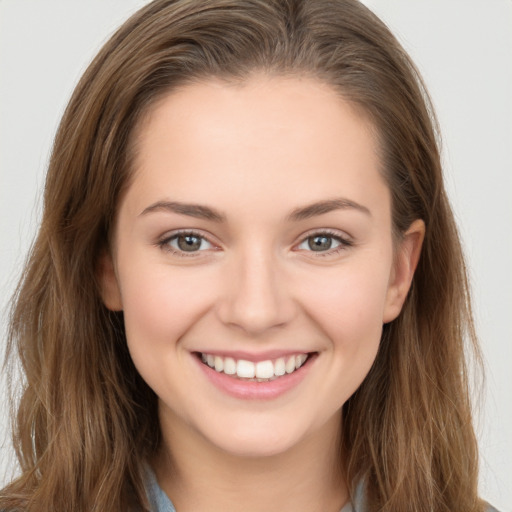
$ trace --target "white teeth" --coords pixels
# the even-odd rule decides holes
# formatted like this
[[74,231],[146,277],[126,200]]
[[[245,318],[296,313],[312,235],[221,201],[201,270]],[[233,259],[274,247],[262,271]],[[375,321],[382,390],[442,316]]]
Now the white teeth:
[[296,356],[296,369],[300,368],[303,365],[307,358],[307,355],[305,354],[301,354]]
[[255,378],[255,364],[252,362],[244,360],[238,360],[236,372],[238,377],[245,378]]
[[265,361],[261,361],[256,364],[256,371],[255,373],[257,378],[262,379],[268,379],[274,376],[274,364],[269,359]]
[[224,361],[224,373],[228,375],[234,375],[236,372],[236,362],[233,358],[227,357]]
[[277,376],[281,376],[285,374],[286,372],[285,364],[285,360],[284,358],[280,358],[275,361],[274,366],[274,374]]
[[202,353],[201,360],[211,368],[220,373],[223,372],[227,375],[235,375],[239,378],[246,379],[259,382],[273,380],[286,374],[290,374],[301,367],[307,361],[308,355],[304,353],[292,355],[287,357],[281,357],[273,361],[269,360],[260,361],[256,363],[242,359],[236,360],[230,357],[225,357]]
[[224,361],[222,357],[216,356],[214,362],[215,360],[214,366],[216,371],[219,372],[223,371],[224,367]]
[[285,365],[285,369],[286,373],[290,374],[291,373],[296,369],[296,361],[295,356],[291,356],[286,362]]

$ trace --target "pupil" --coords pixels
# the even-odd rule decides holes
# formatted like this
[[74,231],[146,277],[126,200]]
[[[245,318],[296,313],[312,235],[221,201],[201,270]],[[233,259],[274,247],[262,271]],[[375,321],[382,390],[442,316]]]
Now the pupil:
[[327,250],[331,247],[332,243],[332,239],[330,237],[322,236],[316,236],[310,238],[308,244],[310,248],[314,251],[318,251]]
[[181,250],[191,252],[199,249],[201,244],[201,240],[199,237],[192,235],[183,235],[178,237],[178,245]]

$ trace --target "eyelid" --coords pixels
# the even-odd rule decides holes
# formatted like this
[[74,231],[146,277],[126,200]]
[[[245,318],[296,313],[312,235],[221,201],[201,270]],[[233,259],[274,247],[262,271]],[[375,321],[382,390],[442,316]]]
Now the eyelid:
[[[166,233],[157,240],[156,245],[162,249],[167,251],[174,255],[188,257],[196,257],[201,256],[210,249],[216,250],[220,249],[219,245],[212,241],[211,237],[205,234],[201,230],[193,229],[180,229]],[[293,247],[298,247],[310,238],[323,235],[336,240],[341,244],[339,246],[325,251],[301,250],[305,252],[312,253],[315,257],[319,257],[333,255],[354,245],[352,237],[345,233],[340,231],[328,228],[321,229],[313,229],[301,235],[299,240]],[[190,235],[195,236],[204,240],[210,244],[212,248],[188,252],[177,249],[170,246],[170,241],[181,235]]]
[[[209,250],[219,250],[219,245],[212,241],[211,237],[206,235],[202,231],[194,229],[179,229],[174,231],[168,232],[157,239],[156,245],[163,250],[168,252],[174,255],[186,257],[197,257],[202,255]],[[189,235],[197,237],[209,243],[213,247],[205,250],[190,251],[192,252],[183,251],[175,248],[170,245],[171,240],[173,240],[181,235]]]
[[336,240],[341,244],[337,247],[323,251],[317,251],[302,249],[298,249],[306,253],[310,253],[317,257],[327,256],[336,254],[353,246],[354,242],[351,236],[343,232],[342,232],[328,228],[311,230],[301,235],[299,242],[294,246],[296,247],[300,246],[310,238],[323,235]]

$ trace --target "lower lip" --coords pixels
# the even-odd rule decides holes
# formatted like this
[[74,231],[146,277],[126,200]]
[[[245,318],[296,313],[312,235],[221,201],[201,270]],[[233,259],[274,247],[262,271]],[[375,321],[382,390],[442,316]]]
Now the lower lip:
[[200,368],[209,380],[219,389],[230,396],[241,399],[250,400],[272,400],[286,393],[298,385],[306,376],[316,357],[314,354],[309,356],[304,365],[290,374],[284,375],[272,381],[261,382],[240,380],[235,377],[220,373],[214,370],[202,362],[198,357],[194,356]]

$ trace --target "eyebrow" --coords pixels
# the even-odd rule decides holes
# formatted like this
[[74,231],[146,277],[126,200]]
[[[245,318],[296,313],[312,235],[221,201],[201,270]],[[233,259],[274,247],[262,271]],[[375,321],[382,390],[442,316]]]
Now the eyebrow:
[[[202,219],[222,223],[226,221],[226,215],[216,209],[203,205],[173,201],[159,201],[149,206],[142,211],[140,216],[159,211],[170,212]],[[295,209],[286,217],[286,221],[295,222],[307,219],[337,210],[353,209],[361,212],[367,215],[371,216],[370,210],[366,207],[349,199],[341,198],[334,198],[320,201],[301,207]]]
[[210,207],[202,205],[178,202],[174,201],[159,201],[144,209],[140,215],[145,215],[152,212],[165,211],[189,216],[212,221],[221,223],[226,221],[226,216],[222,213]]
[[343,198],[335,198],[333,199],[319,201],[306,206],[295,209],[288,215],[287,220],[295,222],[311,218],[312,217],[328,213],[332,211],[339,210],[354,209],[363,213],[371,217],[371,211],[366,207],[349,199]]

